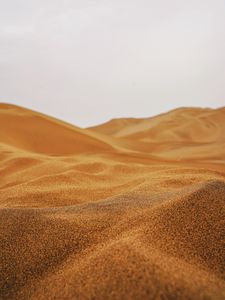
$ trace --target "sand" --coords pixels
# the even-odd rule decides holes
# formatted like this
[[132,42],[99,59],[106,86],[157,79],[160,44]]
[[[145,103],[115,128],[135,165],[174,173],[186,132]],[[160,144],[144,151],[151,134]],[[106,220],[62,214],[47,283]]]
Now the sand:
[[7,104],[0,104],[0,299],[197,299],[225,299],[224,263],[225,211],[225,108],[215,109],[180,108],[152,118],[142,119],[116,119],[95,127],[83,129],[27,109]]

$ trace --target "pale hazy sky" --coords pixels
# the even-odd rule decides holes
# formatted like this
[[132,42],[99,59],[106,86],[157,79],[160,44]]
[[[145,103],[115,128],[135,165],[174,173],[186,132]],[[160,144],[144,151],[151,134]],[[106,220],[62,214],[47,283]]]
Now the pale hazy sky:
[[103,122],[111,118],[124,116],[145,117],[157,114],[179,106],[193,106],[216,107],[225,105],[225,0],[62,0],[0,0],[0,101],[14,103],[46,113],[81,126],[88,126]]

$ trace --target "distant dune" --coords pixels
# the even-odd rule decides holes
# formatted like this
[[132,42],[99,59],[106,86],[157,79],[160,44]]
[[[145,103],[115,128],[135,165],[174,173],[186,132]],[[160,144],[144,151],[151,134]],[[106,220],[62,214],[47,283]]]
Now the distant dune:
[[99,140],[94,136],[82,129],[63,122],[39,113],[12,105],[0,104],[0,127],[1,125],[0,142],[20,149],[38,153],[54,155],[74,154],[88,152],[98,152],[110,150],[111,146]]
[[214,160],[219,159],[225,160],[225,154],[224,150],[225,146],[225,108],[214,109],[190,108],[180,108],[155,117],[144,119],[115,119],[106,123],[89,129],[102,134],[109,135],[122,141],[125,148],[130,148],[140,152],[151,153],[158,156],[171,159],[196,159],[201,160],[210,159]]
[[128,118],[112,120],[104,124],[86,129],[79,128],[45,115],[18,106],[7,104],[0,104],[0,299],[156,299],[225,299],[224,245],[225,227],[225,109],[180,108],[151,118],[141,119]]

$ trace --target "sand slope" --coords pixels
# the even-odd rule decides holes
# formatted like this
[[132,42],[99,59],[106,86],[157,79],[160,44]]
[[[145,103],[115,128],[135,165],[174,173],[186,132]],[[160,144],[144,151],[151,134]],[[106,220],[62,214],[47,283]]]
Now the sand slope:
[[0,134],[0,142],[20,149],[50,155],[64,155],[82,153],[110,151],[111,147],[102,141],[99,140],[85,130],[65,123],[39,113],[12,105],[0,104],[0,125],[1,129]]
[[117,120],[89,129],[82,129],[26,109],[6,104],[0,104],[0,293],[0,299],[221,299],[225,298],[224,264],[225,208],[225,149],[224,145],[225,129],[224,107],[216,110],[206,109],[178,109],[150,119],[137,119]]
[[107,123],[94,127],[90,128],[92,131],[107,135],[111,135],[123,144],[124,148],[135,150],[139,152],[150,153],[162,158],[173,159],[182,159],[191,160],[189,159],[206,160],[225,159],[224,151],[225,143],[225,108],[213,109],[191,108],[180,108],[155,117],[144,119],[118,119],[112,120]]

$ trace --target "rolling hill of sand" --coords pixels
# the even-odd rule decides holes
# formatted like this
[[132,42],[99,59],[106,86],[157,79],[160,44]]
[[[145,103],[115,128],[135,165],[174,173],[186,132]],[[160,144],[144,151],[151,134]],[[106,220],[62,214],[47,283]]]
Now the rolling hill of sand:
[[216,109],[188,108],[180,108],[155,117],[144,119],[115,119],[101,125],[90,128],[92,131],[116,138],[123,144],[124,148],[131,149],[140,152],[150,153],[163,158],[188,160],[192,159],[203,160],[207,159],[216,160],[225,160],[225,153],[223,149],[225,148],[225,108]]
[[83,129],[27,109],[8,104],[0,104],[0,299],[205,299],[225,299],[224,267],[225,209],[225,109],[180,108],[155,117],[144,119],[119,119],[91,128]]

